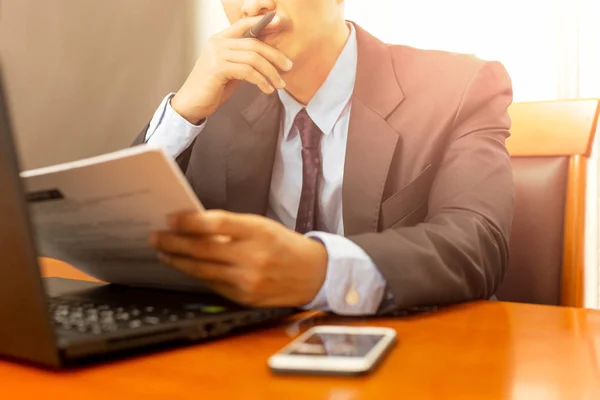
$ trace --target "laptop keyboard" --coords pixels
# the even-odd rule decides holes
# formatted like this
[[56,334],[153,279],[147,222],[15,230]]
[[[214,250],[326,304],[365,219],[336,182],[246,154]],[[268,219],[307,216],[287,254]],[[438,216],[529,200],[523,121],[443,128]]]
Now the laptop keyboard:
[[103,334],[128,329],[136,329],[146,326],[152,326],[189,319],[195,319],[202,315],[215,314],[226,311],[225,307],[213,306],[208,306],[199,311],[192,311],[184,309],[174,310],[150,305],[142,306],[117,306],[106,304],[87,303],[61,299],[49,299],[49,309],[55,328],[81,333]]

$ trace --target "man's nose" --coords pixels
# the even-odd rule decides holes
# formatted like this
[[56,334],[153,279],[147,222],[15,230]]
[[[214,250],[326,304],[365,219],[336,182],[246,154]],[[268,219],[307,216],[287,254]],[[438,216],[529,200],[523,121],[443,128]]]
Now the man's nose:
[[244,17],[252,17],[268,13],[268,12],[276,10],[276,0],[244,0],[242,6],[241,12]]

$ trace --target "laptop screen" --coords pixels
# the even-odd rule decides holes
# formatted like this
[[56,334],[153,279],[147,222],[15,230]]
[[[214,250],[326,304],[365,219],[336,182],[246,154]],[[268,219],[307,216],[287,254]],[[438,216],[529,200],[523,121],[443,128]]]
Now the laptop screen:
[[55,338],[52,327],[48,321],[48,312],[45,306],[45,296],[40,274],[33,231],[30,223],[19,172],[17,151],[10,126],[6,91],[2,81],[2,69],[0,65],[0,321],[11,321],[3,324],[0,330],[0,356],[14,357],[57,365],[58,361]]
[[[24,190],[20,176],[18,153],[12,129],[10,122],[5,82],[3,80],[2,68],[0,64],[0,264],[9,263],[9,267],[0,265],[0,280],[4,279],[2,274],[7,273],[7,268],[24,265],[25,260],[32,260],[36,255],[33,237],[33,232],[30,224],[27,206],[24,194]],[[16,271],[12,271],[13,277]]]

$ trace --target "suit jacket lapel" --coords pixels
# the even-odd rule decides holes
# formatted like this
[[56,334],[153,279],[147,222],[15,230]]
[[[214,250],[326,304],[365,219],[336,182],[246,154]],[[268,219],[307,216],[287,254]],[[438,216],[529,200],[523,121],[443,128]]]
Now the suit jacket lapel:
[[234,212],[266,215],[268,209],[271,180],[274,160],[281,120],[281,104],[276,95],[267,95],[260,92],[246,109],[242,110],[242,115],[247,125],[233,134],[226,157],[227,172],[226,185],[227,192],[226,209]]
[[388,172],[399,141],[399,134],[388,124],[387,119],[393,111],[397,109],[405,97],[396,78],[392,59],[386,45],[355,25],[358,48],[358,63],[349,127],[344,175],[343,194],[343,214],[345,235],[349,236],[367,232],[377,232],[380,208]]

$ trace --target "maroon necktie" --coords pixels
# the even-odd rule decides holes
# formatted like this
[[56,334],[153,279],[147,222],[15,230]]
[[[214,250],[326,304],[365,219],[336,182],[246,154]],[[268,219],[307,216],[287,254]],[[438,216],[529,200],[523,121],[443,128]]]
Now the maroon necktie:
[[296,232],[303,234],[316,229],[318,188],[319,174],[321,170],[321,141],[323,134],[309,116],[305,109],[302,109],[296,117],[294,124],[297,128],[299,132],[302,144],[302,149],[303,175],[302,188],[296,223]]

